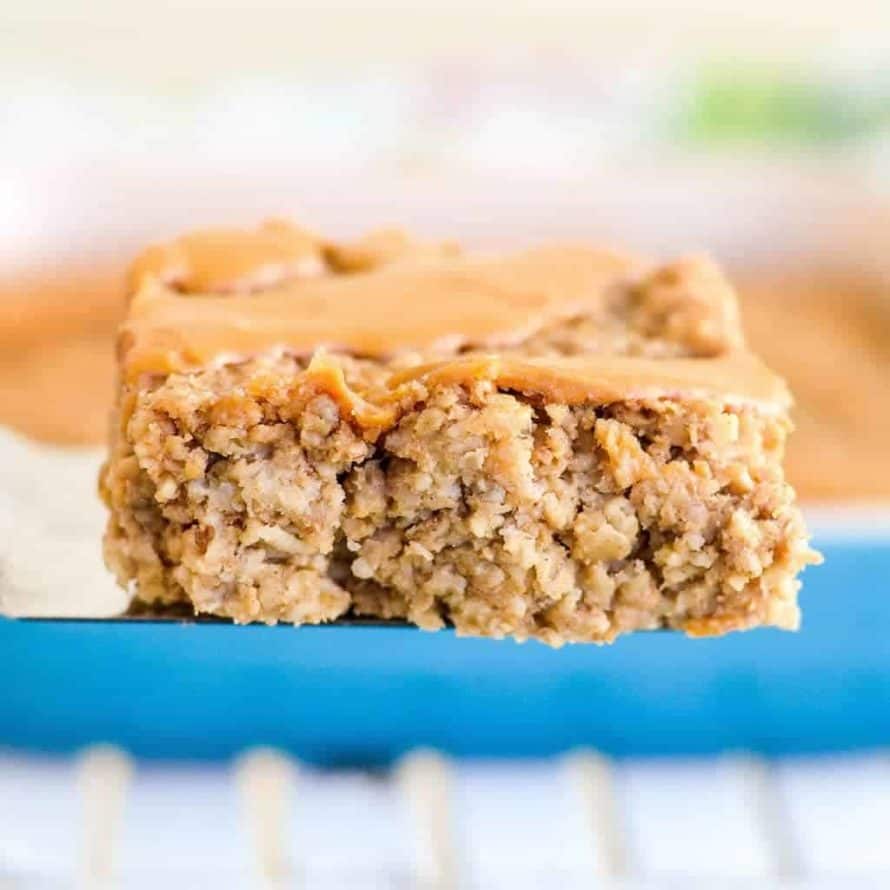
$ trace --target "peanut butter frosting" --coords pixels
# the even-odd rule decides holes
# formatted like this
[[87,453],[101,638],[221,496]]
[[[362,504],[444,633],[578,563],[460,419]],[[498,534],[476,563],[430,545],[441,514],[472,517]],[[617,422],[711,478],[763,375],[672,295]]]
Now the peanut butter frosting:
[[234,292],[256,288],[266,283],[273,284],[286,278],[324,271],[320,260],[321,240],[308,232],[284,221],[271,220],[254,230],[227,228],[207,229],[185,235],[171,242],[150,247],[132,264],[129,277],[131,289],[137,290],[145,280],[158,279],[183,293],[207,291]]
[[717,399],[726,404],[756,404],[765,413],[783,413],[790,405],[790,395],[783,381],[752,355],[743,352],[715,359],[674,359],[669,361],[619,356],[596,356],[580,358],[520,360],[514,357],[482,354],[415,366],[393,374],[384,387],[363,391],[349,384],[337,358],[318,351],[298,382],[304,398],[320,392],[331,396],[352,421],[367,430],[370,438],[394,425],[404,409],[410,407],[420,396],[411,384],[419,384],[426,390],[440,384],[468,384],[478,381],[491,381],[496,387],[543,397],[546,401],[572,405],[666,398]]
[[[307,383],[330,390],[359,415],[381,421],[401,390],[413,381],[490,379],[500,386],[569,403],[657,397],[702,397],[756,403],[779,411],[788,407],[785,384],[746,351],[738,322],[735,295],[713,263],[693,259],[653,269],[640,259],[575,245],[546,246],[498,257],[463,254],[452,244],[422,245],[390,232],[347,245],[334,245],[285,223],[274,222],[252,232],[221,230],[194,234],[148,251],[133,265],[130,313],[120,332],[119,347],[125,380],[135,381],[143,375],[185,372],[276,351],[315,357],[307,369]],[[597,317],[618,303],[644,337],[650,330],[678,345],[678,351],[661,357],[593,353],[540,357],[504,352],[545,326],[576,317]],[[333,354],[339,352],[362,358],[388,360],[408,353],[420,358],[390,375],[386,392],[348,393]]]

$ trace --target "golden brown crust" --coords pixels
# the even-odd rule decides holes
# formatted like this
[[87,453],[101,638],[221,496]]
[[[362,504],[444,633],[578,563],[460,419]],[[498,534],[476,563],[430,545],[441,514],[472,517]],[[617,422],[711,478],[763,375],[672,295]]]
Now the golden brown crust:
[[736,293],[718,267],[706,257],[688,257],[651,270],[635,288],[632,310],[632,324],[647,334],[686,344],[691,354],[709,358],[745,348],[740,321]]

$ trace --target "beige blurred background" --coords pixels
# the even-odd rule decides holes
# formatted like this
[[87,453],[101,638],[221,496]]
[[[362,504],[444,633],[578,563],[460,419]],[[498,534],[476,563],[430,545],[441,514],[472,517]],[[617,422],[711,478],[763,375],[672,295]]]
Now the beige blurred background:
[[129,81],[164,85],[172,76],[204,82],[221,68],[237,68],[245,74],[299,72],[318,63],[338,68],[373,63],[427,63],[431,58],[464,55],[484,57],[515,52],[548,51],[606,59],[655,50],[690,55],[756,54],[762,58],[819,57],[849,51],[883,54],[890,13],[885,4],[856,0],[840,3],[752,0],[742,4],[729,0],[658,2],[654,0],[526,0],[522,2],[461,0],[393,3],[362,0],[301,3],[284,0],[222,0],[190,0],[147,3],[109,0],[75,3],[66,0],[36,0],[27,4],[7,4],[4,9],[4,63],[20,70],[120,77],[127,68]]
[[818,501],[885,500],[890,492],[882,445],[890,431],[887,203],[890,198],[890,6],[853,0],[845,4],[696,2],[356,3],[298,4],[283,2],[80,3],[46,0],[0,7],[0,422],[41,440],[72,444],[102,443],[113,382],[112,343],[126,262],[145,243],[194,225],[249,224],[265,216],[286,214],[336,235],[393,223],[492,246],[546,239],[585,238],[662,256],[707,249],[728,265],[738,282],[755,348],[788,377],[799,398],[790,474],[806,498]]

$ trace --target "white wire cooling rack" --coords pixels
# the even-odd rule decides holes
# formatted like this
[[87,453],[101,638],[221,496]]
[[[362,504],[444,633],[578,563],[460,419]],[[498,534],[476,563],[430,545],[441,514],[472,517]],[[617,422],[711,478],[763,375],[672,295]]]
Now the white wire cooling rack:
[[300,765],[279,751],[254,750],[230,766],[136,764],[121,750],[99,746],[71,760],[0,754],[0,888],[235,888],[370,888],[384,890],[487,890],[537,888],[785,887],[818,888],[890,887],[890,756],[879,754],[771,762],[742,755],[707,760],[611,761],[589,750],[542,761],[453,762],[433,752],[415,752],[389,771],[321,771]]

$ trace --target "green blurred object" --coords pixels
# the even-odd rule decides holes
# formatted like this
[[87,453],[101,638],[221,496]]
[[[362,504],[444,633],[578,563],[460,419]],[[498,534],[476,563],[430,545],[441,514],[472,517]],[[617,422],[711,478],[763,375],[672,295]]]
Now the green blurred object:
[[868,89],[856,90],[787,73],[739,68],[713,67],[702,70],[695,79],[680,115],[678,134],[681,139],[700,142],[843,143],[868,137],[890,125],[890,90],[885,85],[870,84]]

